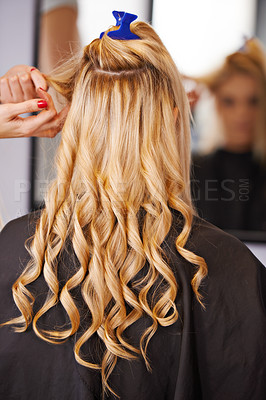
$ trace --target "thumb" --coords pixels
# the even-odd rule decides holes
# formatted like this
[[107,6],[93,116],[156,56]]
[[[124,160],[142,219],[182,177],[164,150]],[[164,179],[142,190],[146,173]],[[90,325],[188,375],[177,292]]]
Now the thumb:
[[41,72],[37,69],[32,69],[31,72],[31,77],[34,84],[35,88],[36,89],[40,87],[44,90],[46,91],[48,88],[46,80]]
[[7,112],[9,117],[13,118],[21,114],[28,113],[36,112],[48,107],[48,105],[46,101],[42,99],[31,99],[33,100],[28,100],[20,103],[16,103],[8,104],[8,108]]

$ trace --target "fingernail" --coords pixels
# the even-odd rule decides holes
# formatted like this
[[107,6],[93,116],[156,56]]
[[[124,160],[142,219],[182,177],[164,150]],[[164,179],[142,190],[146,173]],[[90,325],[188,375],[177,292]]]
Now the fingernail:
[[32,67],[34,68],[31,68],[30,72],[31,70],[31,72],[37,68]]
[[47,102],[44,100],[40,100],[39,102],[38,100],[37,106],[38,104],[38,108],[47,108],[48,106]]
[[3,85],[8,81],[4,78],[3,77],[0,81],[0,84]]
[[42,87],[39,87],[40,90],[45,91]]

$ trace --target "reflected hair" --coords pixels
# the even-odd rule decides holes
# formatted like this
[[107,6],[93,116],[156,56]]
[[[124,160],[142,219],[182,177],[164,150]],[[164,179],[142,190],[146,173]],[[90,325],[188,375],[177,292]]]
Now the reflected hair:
[[[142,40],[113,40],[105,34],[102,39],[96,39],[86,46],[82,55],[60,67],[53,77],[48,77],[50,82],[69,102],[70,108],[62,133],[62,138],[57,154],[57,175],[48,190],[35,233],[28,243],[28,248],[31,258],[25,269],[13,286],[13,297],[21,315],[6,324],[14,324],[17,332],[24,332],[31,324],[37,336],[49,342],[56,343],[66,340],[76,333],[81,333],[75,341],[74,351],[77,362],[88,368],[99,369],[102,375],[103,393],[113,390],[108,383],[108,379],[114,368],[118,358],[131,359],[142,356],[149,370],[150,365],[147,355],[147,345],[159,326],[169,326],[178,320],[178,311],[175,302],[179,288],[173,271],[168,264],[161,245],[169,232],[172,224],[172,208],[181,214],[180,231],[175,240],[176,249],[191,265],[193,278],[191,284],[197,300],[203,305],[199,285],[208,272],[205,260],[185,247],[191,231],[195,211],[192,205],[190,190],[190,136],[189,105],[175,64],[158,36],[150,26],[142,21],[131,24],[132,31]],[[38,320],[59,303],[63,306],[69,319],[69,329],[42,329]],[[33,311],[35,297],[27,286],[42,274],[47,284],[47,297],[42,307]],[[95,333],[102,341],[104,350],[99,362],[89,360],[82,347]],[[63,285],[59,278],[60,272],[60,258],[69,243],[77,261],[68,272],[69,277]],[[151,322],[145,326],[137,347],[126,335],[126,329],[144,316]],[[90,321],[85,327],[82,323],[82,312],[73,293],[79,287]],[[174,108],[178,109],[177,119],[174,115]]]
[[[256,126],[255,138],[253,146],[253,154],[261,163],[266,164],[266,115],[265,111],[266,107],[266,57],[265,50],[260,41],[256,38],[252,38],[245,41],[244,45],[242,48],[226,57],[224,62],[220,68],[204,76],[193,78],[196,82],[205,85],[214,96],[215,96],[220,86],[233,76],[237,74],[244,74],[251,77],[258,83],[259,91],[259,113]],[[211,151],[222,143],[222,135],[216,134],[217,130],[221,130],[220,126],[215,127],[211,126],[210,136],[204,134],[204,125],[203,128],[203,142],[199,145],[206,151]],[[214,133],[217,136],[215,141]],[[208,111],[208,115],[211,115],[210,111]]]

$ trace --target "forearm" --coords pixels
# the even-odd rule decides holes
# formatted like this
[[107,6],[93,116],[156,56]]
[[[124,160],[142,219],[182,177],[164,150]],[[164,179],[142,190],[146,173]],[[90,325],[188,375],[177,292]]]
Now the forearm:
[[41,19],[40,38],[39,65],[41,70],[45,73],[50,73],[59,63],[61,59],[62,61],[72,53],[80,49],[80,43],[77,25],[77,8],[66,6],[64,7],[60,7],[43,14]]

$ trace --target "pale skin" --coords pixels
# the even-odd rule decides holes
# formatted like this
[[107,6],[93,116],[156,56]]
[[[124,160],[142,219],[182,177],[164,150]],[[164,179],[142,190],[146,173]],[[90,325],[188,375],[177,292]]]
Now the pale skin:
[[67,58],[69,58],[70,54],[75,52],[80,49],[80,41],[76,22],[77,20],[77,8],[65,6],[56,8],[42,15],[40,29],[40,40],[39,63],[40,69],[46,74],[51,73],[52,70]]
[[[80,40],[77,25],[78,12],[76,7],[68,6],[60,6],[42,14],[40,22],[40,34],[38,64],[42,72],[46,74],[51,74],[54,69],[75,53],[81,49]],[[53,88],[51,88],[51,93],[53,97],[55,106],[58,111],[62,108],[62,99],[64,105],[64,101]]]
[[254,78],[244,73],[238,73],[231,76],[227,81],[220,85],[215,94],[217,110],[221,119],[224,129],[224,133],[225,143],[224,148],[229,151],[236,152],[245,152],[251,150],[253,142],[260,108],[259,101],[260,97],[258,84]]
[[16,65],[7,71],[7,72],[4,76],[0,78],[0,99],[2,104],[9,103],[17,103],[32,99],[37,96],[36,90],[39,86],[46,91],[48,89],[46,81],[42,74],[38,70],[33,67],[25,65]]
[[[4,76],[0,78],[0,97],[1,101],[0,108],[0,138],[14,138],[34,136],[43,137],[54,137],[62,128],[68,111],[66,107],[58,114],[56,110],[52,98],[46,91],[48,88],[44,77],[38,70],[26,65],[19,65],[10,69]],[[42,111],[37,115],[22,118],[20,114],[36,112]]]

